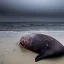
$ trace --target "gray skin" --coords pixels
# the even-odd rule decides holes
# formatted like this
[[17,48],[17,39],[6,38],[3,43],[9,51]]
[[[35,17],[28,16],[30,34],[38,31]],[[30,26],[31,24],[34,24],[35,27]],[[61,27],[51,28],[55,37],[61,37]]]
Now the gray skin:
[[58,41],[52,37],[47,35],[41,34],[29,34],[31,35],[23,36],[21,37],[20,41],[20,45],[21,45],[25,48],[35,52],[39,54],[40,55],[36,56],[35,60],[36,62],[45,58],[57,56],[63,55],[64,53],[64,46]]

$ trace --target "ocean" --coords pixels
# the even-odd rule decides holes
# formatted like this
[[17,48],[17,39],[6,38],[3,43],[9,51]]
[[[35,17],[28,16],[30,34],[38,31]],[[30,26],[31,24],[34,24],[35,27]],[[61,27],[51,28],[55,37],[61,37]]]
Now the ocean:
[[48,30],[46,31],[51,30],[53,31],[56,30],[54,31],[59,30],[64,30],[64,22],[0,22],[0,31],[22,31],[35,30],[39,31],[40,30]]

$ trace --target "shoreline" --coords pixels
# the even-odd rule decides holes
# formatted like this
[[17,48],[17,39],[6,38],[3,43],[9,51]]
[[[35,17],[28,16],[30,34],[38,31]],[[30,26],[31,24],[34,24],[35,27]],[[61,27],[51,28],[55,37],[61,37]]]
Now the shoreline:
[[37,55],[37,54],[33,52],[26,49],[22,48],[19,47],[19,41],[22,35],[24,35],[32,33],[40,33],[52,36],[53,37],[59,41],[64,45],[64,31],[44,31],[40,30],[42,31],[23,31],[19,32],[13,31],[0,31],[0,64],[37,64],[35,63],[40,64],[64,64],[64,56],[58,58],[50,59],[44,59],[38,62],[35,62],[35,58]]

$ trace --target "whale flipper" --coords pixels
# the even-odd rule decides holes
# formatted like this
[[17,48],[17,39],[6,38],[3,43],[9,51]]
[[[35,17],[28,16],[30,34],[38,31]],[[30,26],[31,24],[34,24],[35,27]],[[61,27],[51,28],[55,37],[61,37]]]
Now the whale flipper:
[[41,51],[39,55],[36,56],[35,60],[36,62],[42,59],[44,59],[42,58],[48,55],[44,53],[47,52],[48,47],[45,47],[47,48],[43,48],[45,49]]
[[36,62],[42,59],[43,58],[42,54],[38,54],[40,55],[36,56],[35,61]]
[[54,50],[54,51],[51,49],[47,49],[44,53],[42,52],[38,55],[36,56],[35,61],[36,62],[45,58],[58,57],[59,55],[59,57],[63,55],[64,55],[64,50],[63,49],[59,50]]
[[36,62],[45,58],[49,56],[51,56],[55,54],[55,53],[51,51],[47,51],[47,49],[44,53],[42,52],[38,55],[36,56],[35,61]]

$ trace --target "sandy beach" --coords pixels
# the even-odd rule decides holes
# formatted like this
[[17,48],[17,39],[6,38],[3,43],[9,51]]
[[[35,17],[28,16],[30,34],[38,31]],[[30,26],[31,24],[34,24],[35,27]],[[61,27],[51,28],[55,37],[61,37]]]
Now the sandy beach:
[[45,34],[51,36],[55,38],[59,41],[64,45],[64,31],[23,31],[19,32],[9,31],[0,31],[0,64],[64,64],[64,55],[63,57],[55,58],[51,59],[53,58],[48,59],[44,59],[38,62],[35,62],[35,58],[38,54],[35,53],[31,51],[27,50],[23,48],[20,48],[19,45],[19,41],[22,35],[28,34],[31,33],[40,33]]

